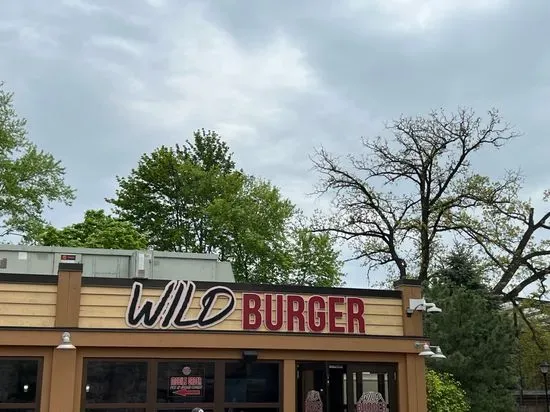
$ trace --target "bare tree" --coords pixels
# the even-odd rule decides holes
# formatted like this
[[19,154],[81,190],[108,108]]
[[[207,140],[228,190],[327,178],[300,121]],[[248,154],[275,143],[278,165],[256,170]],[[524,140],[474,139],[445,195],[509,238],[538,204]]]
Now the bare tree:
[[[516,201],[507,205],[497,204],[489,204],[484,206],[481,216],[464,216],[459,220],[449,220],[448,227],[457,230],[479,248],[487,259],[489,270],[494,275],[493,284],[493,293],[503,296],[506,300],[515,301],[528,287],[538,283],[538,290],[532,291],[534,295],[538,294],[538,299],[542,298],[547,292],[544,282],[550,273],[550,244],[548,237],[550,226],[550,212],[547,211],[537,218],[534,209],[528,202]],[[544,200],[548,198],[547,192]]]
[[457,236],[477,249],[488,260],[494,292],[513,300],[528,286],[550,274],[550,261],[543,259],[550,254],[550,245],[538,239],[541,232],[550,228],[550,212],[537,220],[529,203],[519,201],[519,193],[522,181],[518,172],[509,172],[499,181],[475,173],[470,162],[473,154],[483,148],[497,149],[518,135],[500,116],[496,110],[490,110],[484,119],[468,109],[459,109],[456,113],[448,114],[443,110],[435,111],[424,117],[401,117],[387,126],[392,138],[363,139],[364,154],[348,156],[343,160],[320,149],[313,158],[315,168],[322,175],[316,193],[332,195],[333,213],[319,221],[317,230],[331,232],[350,243],[356,253],[354,258],[364,260],[370,267],[392,265],[400,278],[414,277],[423,281],[427,280],[438,252],[446,240]]

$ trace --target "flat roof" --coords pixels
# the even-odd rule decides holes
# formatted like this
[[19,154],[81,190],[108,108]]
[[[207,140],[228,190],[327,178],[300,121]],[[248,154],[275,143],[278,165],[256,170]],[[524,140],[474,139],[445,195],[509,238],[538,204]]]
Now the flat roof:
[[[225,286],[235,291],[239,291],[305,294],[311,294],[345,296],[354,296],[401,299],[403,294],[400,290],[378,289],[349,288],[341,287],[322,287],[245,283],[220,282],[204,281],[192,281],[196,286],[198,290],[206,290],[214,285]],[[117,287],[126,287],[130,288],[134,282],[141,282],[146,288],[159,289],[163,289],[171,280],[131,278],[82,277],[82,286]],[[4,273],[0,275],[0,283],[57,284],[58,279],[58,275],[28,274],[16,274]],[[182,281],[188,281],[183,278]]]

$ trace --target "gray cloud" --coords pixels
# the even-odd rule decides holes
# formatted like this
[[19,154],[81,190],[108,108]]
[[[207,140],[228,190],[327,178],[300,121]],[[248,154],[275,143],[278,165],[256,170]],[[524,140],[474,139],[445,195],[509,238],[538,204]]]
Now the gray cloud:
[[[115,174],[127,174],[142,153],[160,145],[184,141],[198,127],[214,128],[228,139],[242,168],[271,180],[306,211],[323,204],[303,195],[311,191],[315,180],[308,157],[320,144],[339,154],[360,150],[359,137],[382,132],[382,123],[403,114],[421,114],[438,107],[471,106],[481,112],[495,105],[506,118],[526,134],[501,151],[479,155],[477,164],[482,172],[497,176],[507,168],[521,167],[527,176],[526,194],[537,196],[548,182],[546,153],[550,151],[545,125],[550,95],[550,53],[545,40],[549,35],[550,4],[542,0],[526,2],[494,1],[411,0],[398,2],[349,0],[335,3],[323,0],[286,3],[241,0],[181,2],[173,0],[124,1],[58,0],[44,3],[22,0],[4,5],[0,21],[0,76],[16,94],[16,107],[29,121],[30,137],[65,163],[69,182],[78,188],[78,200],[72,209],[55,208],[50,217],[54,223],[64,225],[80,219],[85,208],[104,207],[103,199],[115,190]],[[365,285],[364,272],[357,264],[349,264],[348,284]]]

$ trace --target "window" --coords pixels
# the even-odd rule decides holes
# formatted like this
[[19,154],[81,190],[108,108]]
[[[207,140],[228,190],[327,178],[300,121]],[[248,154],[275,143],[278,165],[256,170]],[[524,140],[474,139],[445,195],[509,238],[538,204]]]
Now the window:
[[42,368],[42,363],[41,359],[35,358],[0,358],[0,412],[7,412],[11,411],[24,412],[34,412],[39,410],[39,403]]
[[83,411],[88,412],[192,412],[193,408],[201,408],[206,412],[220,411],[237,412],[280,412],[281,383],[280,362],[258,362],[246,363],[242,361],[167,359],[144,359],[140,360],[122,359],[86,359],[84,367],[83,392]]
[[214,402],[214,362],[197,362],[175,361],[162,361],[158,363],[157,384],[157,403],[210,403]]
[[250,412],[254,412],[258,411],[267,412],[277,411],[279,407],[281,387],[280,372],[280,362],[253,362],[249,363],[241,361],[229,361],[225,363],[225,386],[224,390],[225,406],[225,410],[229,412],[239,411]]
[[86,366],[85,395],[86,403],[145,403],[147,399],[147,383],[148,365],[147,361],[89,360]]

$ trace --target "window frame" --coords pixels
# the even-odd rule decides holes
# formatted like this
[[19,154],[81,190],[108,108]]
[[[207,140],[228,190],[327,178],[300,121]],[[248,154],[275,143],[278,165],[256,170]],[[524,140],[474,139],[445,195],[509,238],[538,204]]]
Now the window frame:
[[[154,407],[153,411],[156,411],[160,409],[164,409],[168,410],[173,409],[189,409],[198,408],[215,410],[216,400],[217,365],[218,361],[210,359],[191,359],[171,358],[161,359],[156,358],[152,360],[155,365],[154,374],[151,378],[153,381],[153,386],[148,388],[152,393]],[[213,363],[214,379],[214,397],[212,402],[173,402],[161,403],[157,402],[158,380],[158,367],[159,363],[168,363],[170,362],[195,363]]]
[[[148,404],[148,400],[151,382],[150,381],[150,375],[151,359],[145,358],[137,358],[105,357],[83,357],[81,387],[81,404],[83,410],[94,409],[105,409],[118,408],[122,409],[127,408],[132,409],[143,409],[147,410]],[[87,403],[86,398],[86,391],[88,367],[88,361],[113,362],[139,362],[147,364],[146,401],[138,403]]]
[[276,408],[280,411],[282,410],[283,398],[284,395],[283,390],[284,390],[283,386],[284,382],[283,377],[283,362],[279,360],[257,360],[252,363],[273,364],[277,364],[278,368],[278,402],[229,402],[225,401],[225,381],[226,377],[225,372],[225,366],[229,363],[243,362],[241,359],[225,359],[223,362],[223,386],[222,390],[223,404],[223,410],[230,408],[239,408],[272,409]]
[[15,403],[0,403],[0,411],[13,409],[22,411],[35,409],[33,410],[37,412],[40,410],[43,381],[44,360],[44,356],[0,356],[0,360],[32,360],[38,362],[37,368],[36,385],[36,391],[35,398],[34,402],[30,403],[17,402]]
[[[241,359],[215,359],[193,358],[153,358],[119,357],[97,357],[89,356],[82,358],[81,406],[82,410],[103,410],[111,408],[143,409],[147,412],[155,412],[159,410],[171,410],[200,408],[215,411],[236,408],[277,409],[281,412],[283,401],[283,362],[279,360],[258,360],[257,363],[274,363],[278,365],[278,373],[279,401],[266,403],[233,403],[225,401],[225,367],[228,362],[232,363],[242,361]],[[143,362],[147,364],[147,385],[146,402],[136,403],[87,403],[85,387],[87,383],[88,361],[119,362]],[[157,403],[158,364],[172,361],[177,362],[202,363],[213,363],[214,369],[214,397],[213,402],[185,402]]]

